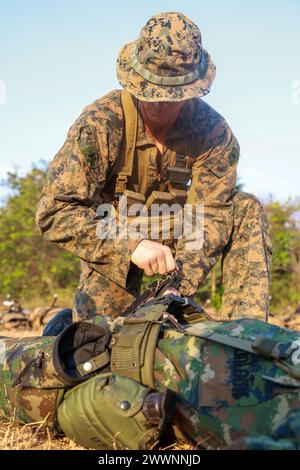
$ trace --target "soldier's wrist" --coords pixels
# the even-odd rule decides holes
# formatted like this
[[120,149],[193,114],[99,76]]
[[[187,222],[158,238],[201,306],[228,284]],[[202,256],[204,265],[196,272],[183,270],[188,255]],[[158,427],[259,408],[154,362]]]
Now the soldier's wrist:
[[141,241],[145,240],[146,238],[145,236],[141,234],[136,234],[138,235],[130,236],[129,234],[128,239],[128,247],[131,253],[132,254],[137,247]]

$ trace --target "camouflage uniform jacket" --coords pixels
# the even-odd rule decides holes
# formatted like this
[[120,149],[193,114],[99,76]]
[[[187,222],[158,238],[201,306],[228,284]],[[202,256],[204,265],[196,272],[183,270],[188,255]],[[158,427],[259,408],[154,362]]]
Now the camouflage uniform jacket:
[[[69,131],[66,141],[51,163],[49,168],[48,181],[42,193],[37,215],[37,223],[44,237],[71,252],[83,261],[83,269],[87,262],[94,263],[95,270],[107,272],[110,279],[125,288],[132,252],[140,241],[132,239],[99,240],[96,233],[97,220],[96,213],[97,206],[104,201],[104,189],[111,171],[122,149],[124,126],[124,119],[119,90],[110,93],[86,107]],[[229,239],[233,224],[233,209],[231,198],[236,181],[236,170],[239,154],[239,145],[225,119],[200,98],[186,101],[165,145],[165,153],[161,155],[146,130],[139,112],[136,147],[137,155],[140,149],[149,148],[147,183],[140,174],[137,181],[131,181],[131,190],[142,192],[147,196],[155,189],[162,191],[167,182],[165,169],[177,153],[189,156],[192,178],[187,203],[203,203],[205,207],[205,222],[204,245],[201,250],[186,252],[184,238],[177,242],[176,258],[182,266],[185,277],[180,289],[184,295],[193,295],[199,284],[203,281]],[[138,158],[133,165],[138,166]]]

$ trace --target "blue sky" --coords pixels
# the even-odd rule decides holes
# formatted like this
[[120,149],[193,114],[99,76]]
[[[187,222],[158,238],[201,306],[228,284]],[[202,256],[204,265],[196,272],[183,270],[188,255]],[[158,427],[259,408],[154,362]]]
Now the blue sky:
[[[241,157],[239,165],[239,174],[247,190],[266,200],[270,193],[282,200],[300,195],[300,0],[254,0],[250,2],[213,0],[209,2],[185,0],[120,1],[72,0],[40,2],[31,0],[0,0],[0,178],[4,177],[8,170],[16,168],[22,173],[40,160],[50,160],[63,143],[68,129],[86,105],[112,89],[119,88],[115,73],[115,60],[121,46],[137,37],[140,30],[149,17],[161,11],[181,11],[190,17],[201,29],[204,47],[208,50],[217,66],[217,76],[211,92],[205,99],[227,119],[241,145]],[[6,193],[2,188],[0,198]]]

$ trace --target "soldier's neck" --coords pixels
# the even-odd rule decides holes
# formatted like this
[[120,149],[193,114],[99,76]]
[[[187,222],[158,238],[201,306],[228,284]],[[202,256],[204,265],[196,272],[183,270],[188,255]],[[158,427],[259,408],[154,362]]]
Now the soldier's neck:
[[161,129],[154,130],[151,128],[145,123],[145,126],[148,133],[162,155],[164,152],[164,144],[167,139],[169,132],[171,128],[166,129],[164,128],[162,132]]
[[168,137],[173,126],[174,126],[177,116],[173,117],[167,122],[162,123],[149,121],[146,116],[142,116],[147,131],[150,135],[161,153],[163,153],[164,144]]

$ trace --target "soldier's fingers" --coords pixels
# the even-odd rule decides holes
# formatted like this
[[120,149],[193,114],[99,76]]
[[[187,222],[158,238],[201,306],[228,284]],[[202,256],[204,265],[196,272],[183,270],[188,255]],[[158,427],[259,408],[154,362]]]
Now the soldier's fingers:
[[167,267],[165,254],[166,253],[162,252],[157,255],[158,269],[159,274],[161,274],[162,275],[167,273]]
[[158,263],[156,258],[155,258],[151,260],[150,261],[150,266],[153,272],[153,273],[157,273],[159,272],[159,268]]
[[175,270],[175,265],[176,267],[175,260],[169,247],[164,247],[165,249],[165,254],[166,262],[167,272],[170,272]]
[[147,264],[146,262],[143,266],[144,273],[148,276],[153,276],[154,274],[153,270],[152,270],[149,261]]

